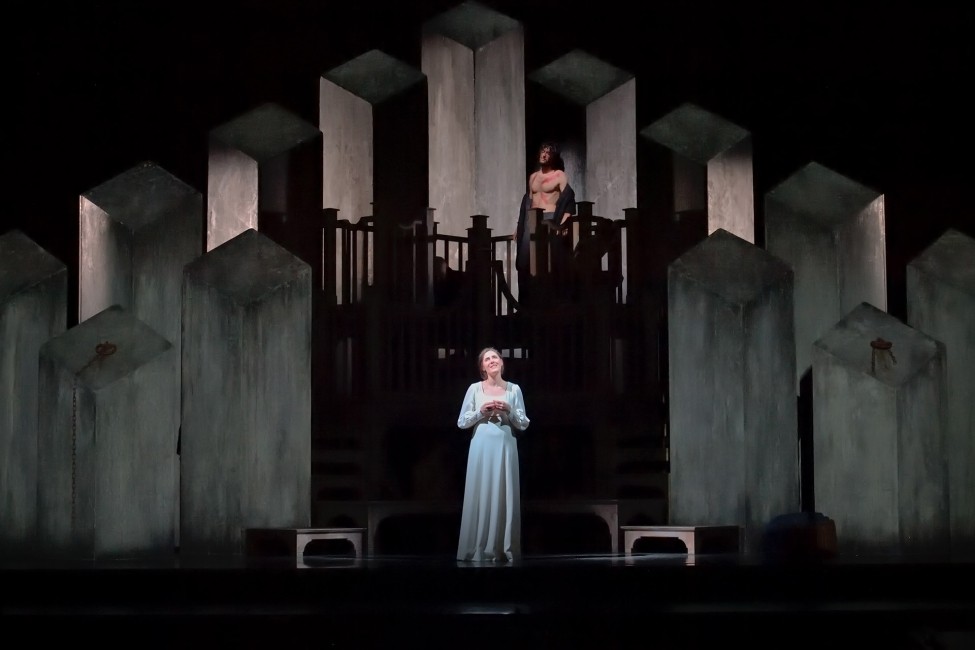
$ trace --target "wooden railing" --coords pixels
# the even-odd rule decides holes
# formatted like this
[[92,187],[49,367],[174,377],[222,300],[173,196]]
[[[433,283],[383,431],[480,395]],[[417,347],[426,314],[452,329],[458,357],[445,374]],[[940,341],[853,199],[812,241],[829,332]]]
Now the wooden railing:
[[[316,334],[325,350],[321,385],[340,394],[389,393],[451,389],[471,373],[472,357],[483,345],[497,346],[524,382],[545,382],[553,389],[626,393],[630,385],[644,386],[659,380],[658,353],[659,313],[636,300],[627,303],[624,291],[624,243],[636,216],[629,210],[620,221],[592,215],[592,203],[580,202],[578,212],[561,232],[549,227],[537,209],[530,216],[529,274],[515,272],[515,243],[511,235],[493,236],[484,215],[474,215],[466,237],[439,233],[430,209],[419,219],[398,223],[368,215],[355,223],[338,219],[336,210],[324,210],[322,307],[317,311]],[[531,282],[531,302],[523,300],[526,281]],[[630,260],[630,269],[639,268],[639,260]]]

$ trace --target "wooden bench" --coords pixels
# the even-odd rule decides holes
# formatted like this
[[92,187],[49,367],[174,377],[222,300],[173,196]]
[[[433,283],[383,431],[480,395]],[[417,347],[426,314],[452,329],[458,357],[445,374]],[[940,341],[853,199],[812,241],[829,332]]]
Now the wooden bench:
[[294,557],[300,562],[304,557],[306,547],[312,542],[322,540],[346,540],[352,544],[356,558],[361,559],[365,552],[363,541],[365,532],[365,528],[253,528],[245,530],[245,549],[248,556],[286,555]]
[[633,547],[637,540],[643,538],[664,538],[680,540],[686,546],[688,555],[703,553],[737,553],[740,548],[741,527],[733,525],[707,525],[703,526],[622,526],[623,536],[624,552],[626,556],[631,556]]

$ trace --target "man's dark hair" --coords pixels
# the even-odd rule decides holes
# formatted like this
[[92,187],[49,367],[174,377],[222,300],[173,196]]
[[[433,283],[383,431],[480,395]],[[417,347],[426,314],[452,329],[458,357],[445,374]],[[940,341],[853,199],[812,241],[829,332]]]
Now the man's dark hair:
[[539,153],[547,148],[551,153],[550,166],[554,169],[564,171],[565,169],[564,162],[561,156],[560,146],[555,141],[544,141],[539,148]]

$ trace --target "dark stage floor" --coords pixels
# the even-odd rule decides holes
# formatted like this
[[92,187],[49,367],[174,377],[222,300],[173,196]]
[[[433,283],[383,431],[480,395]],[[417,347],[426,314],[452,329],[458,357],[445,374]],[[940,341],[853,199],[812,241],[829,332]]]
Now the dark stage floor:
[[271,643],[302,643],[318,648],[412,646],[435,647],[488,647],[501,643],[527,647],[766,648],[975,648],[975,562],[934,559],[849,558],[811,561],[753,560],[737,555],[637,554],[630,558],[620,555],[531,555],[509,565],[465,565],[443,556],[310,557],[300,564],[293,559],[206,558],[159,561],[70,562],[6,561],[0,569],[4,633],[29,635],[33,643],[63,639],[109,647],[267,647]]

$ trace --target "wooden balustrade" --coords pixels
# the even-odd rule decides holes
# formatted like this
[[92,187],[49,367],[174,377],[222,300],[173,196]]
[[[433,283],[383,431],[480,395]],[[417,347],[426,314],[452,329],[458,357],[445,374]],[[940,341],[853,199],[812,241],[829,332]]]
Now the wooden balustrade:
[[514,258],[515,243],[510,235],[492,236],[486,215],[474,215],[466,236],[440,234],[431,209],[417,219],[376,227],[382,221],[369,215],[354,223],[337,218],[337,210],[323,210],[323,313],[318,317],[318,338],[331,352],[332,365],[319,383],[330,390],[353,394],[365,390],[389,393],[404,390],[434,390],[451,388],[471,374],[471,356],[486,344],[497,346],[526,381],[548,382],[554,389],[626,392],[629,383],[655,381],[658,356],[653,336],[659,325],[654,311],[638,305],[626,305],[623,292],[623,234],[638,221],[635,210],[616,221],[592,214],[592,203],[580,202],[577,216],[570,218],[564,230],[552,229],[536,210],[530,222],[529,276],[516,278]]

